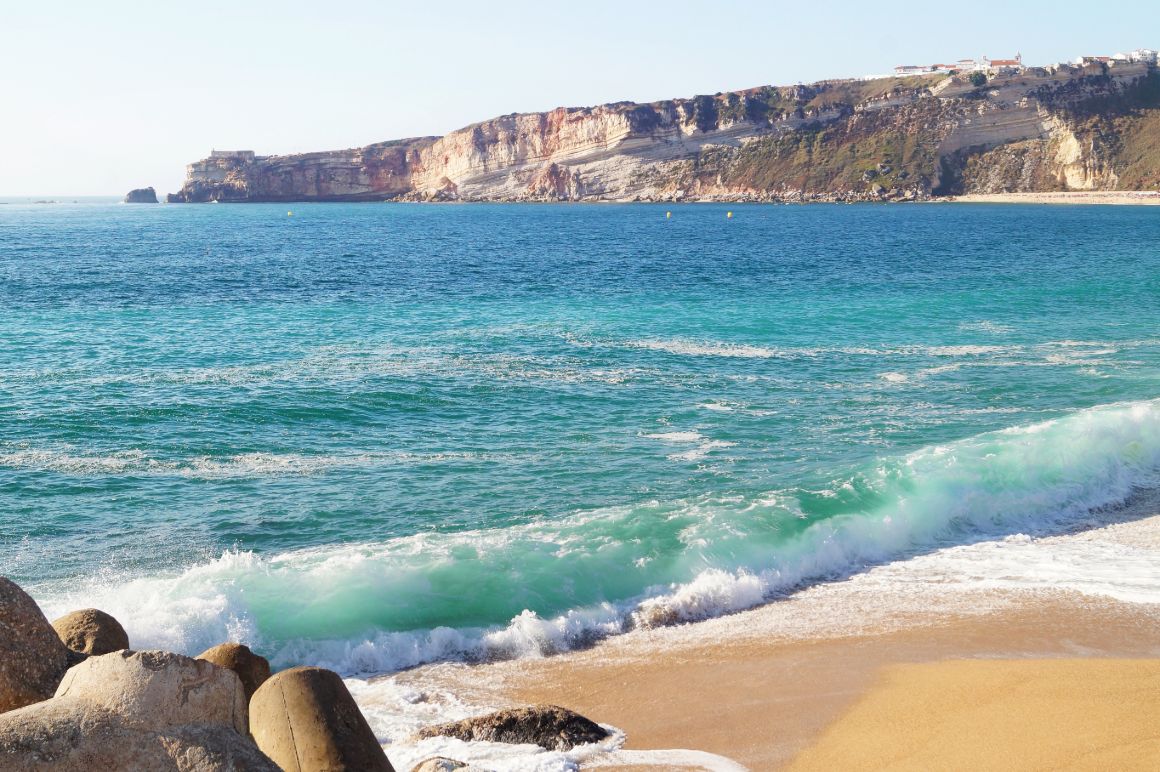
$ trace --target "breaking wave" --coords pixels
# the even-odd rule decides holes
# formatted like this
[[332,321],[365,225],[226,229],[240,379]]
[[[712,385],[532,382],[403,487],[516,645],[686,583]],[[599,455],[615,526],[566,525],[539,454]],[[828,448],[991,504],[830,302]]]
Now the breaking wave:
[[[92,577],[81,584],[46,584],[30,588],[51,616],[82,605],[99,606],[121,619],[135,644],[194,653],[225,639],[241,640],[268,652],[277,666],[311,662],[350,674],[387,672],[437,660],[538,656],[573,648],[629,629],[695,621],[752,607],[807,585],[856,573],[871,566],[965,543],[1047,535],[1083,522],[1093,511],[1122,504],[1138,488],[1156,485],[1160,461],[1160,400],[1091,407],[1050,421],[988,433],[876,461],[819,490],[781,490],[750,497],[714,497],[609,508],[489,530],[422,533],[377,543],[340,545],[268,555],[232,550],[215,560],[165,575]],[[1160,600],[1160,587],[1126,576],[1124,598]],[[1081,591],[1117,593],[1114,574],[1080,587]],[[677,443],[700,443],[702,436],[676,432],[655,439]]]

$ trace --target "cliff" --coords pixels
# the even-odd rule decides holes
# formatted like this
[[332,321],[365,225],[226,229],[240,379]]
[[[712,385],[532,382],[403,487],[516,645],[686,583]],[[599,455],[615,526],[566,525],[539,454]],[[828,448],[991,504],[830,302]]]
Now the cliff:
[[1118,63],[994,73],[984,87],[975,87],[966,75],[937,75],[771,87],[645,104],[627,102],[498,117],[441,136],[397,140],[355,149],[284,156],[257,156],[252,151],[218,152],[189,166],[186,184],[169,201],[434,200],[495,201],[667,200],[856,200],[917,199],[961,193],[1160,188],[1160,71],[1147,63]]

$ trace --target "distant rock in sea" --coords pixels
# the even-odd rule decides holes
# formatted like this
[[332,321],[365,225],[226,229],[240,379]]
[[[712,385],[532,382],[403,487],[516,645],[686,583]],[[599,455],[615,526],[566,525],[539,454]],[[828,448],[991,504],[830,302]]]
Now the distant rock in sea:
[[154,187],[146,187],[148,188],[133,189],[124,198],[124,203],[150,203],[155,204],[159,202]]

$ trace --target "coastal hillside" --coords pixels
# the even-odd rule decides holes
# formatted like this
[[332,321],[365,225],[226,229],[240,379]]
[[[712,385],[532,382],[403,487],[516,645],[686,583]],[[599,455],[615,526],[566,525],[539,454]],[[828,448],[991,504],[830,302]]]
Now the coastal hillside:
[[1160,189],[1160,72],[1152,62],[1092,62],[1088,64],[824,82],[786,87],[767,87],[645,104],[626,102],[497,117],[441,136],[395,140],[347,150],[280,156],[259,156],[251,151],[218,151],[188,166],[187,181],[169,202],[429,200],[496,201],[685,201],[920,200],[939,196],[978,193]]

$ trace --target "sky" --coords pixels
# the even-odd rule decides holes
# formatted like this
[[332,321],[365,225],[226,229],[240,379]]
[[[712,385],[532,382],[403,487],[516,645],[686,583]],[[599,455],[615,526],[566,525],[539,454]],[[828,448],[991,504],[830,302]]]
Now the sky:
[[1000,3],[878,2],[685,2],[605,2],[425,2],[213,0],[129,2],[125,0],[0,0],[0,195],[120,195],[134,187],[154,186],[160,194],[180,188],[186,164],[215,149],[250,149],[266,154],[345,148],[406,136],[438,135],[496,115],[624,100],[650,101],[773,84],[887,73],[895,66],[985,55],[1002,59],[1021,52],[1029,65],[1140,48],[1160,48],[1160,1],[1125,0],[1105,6],[1071,0]]

